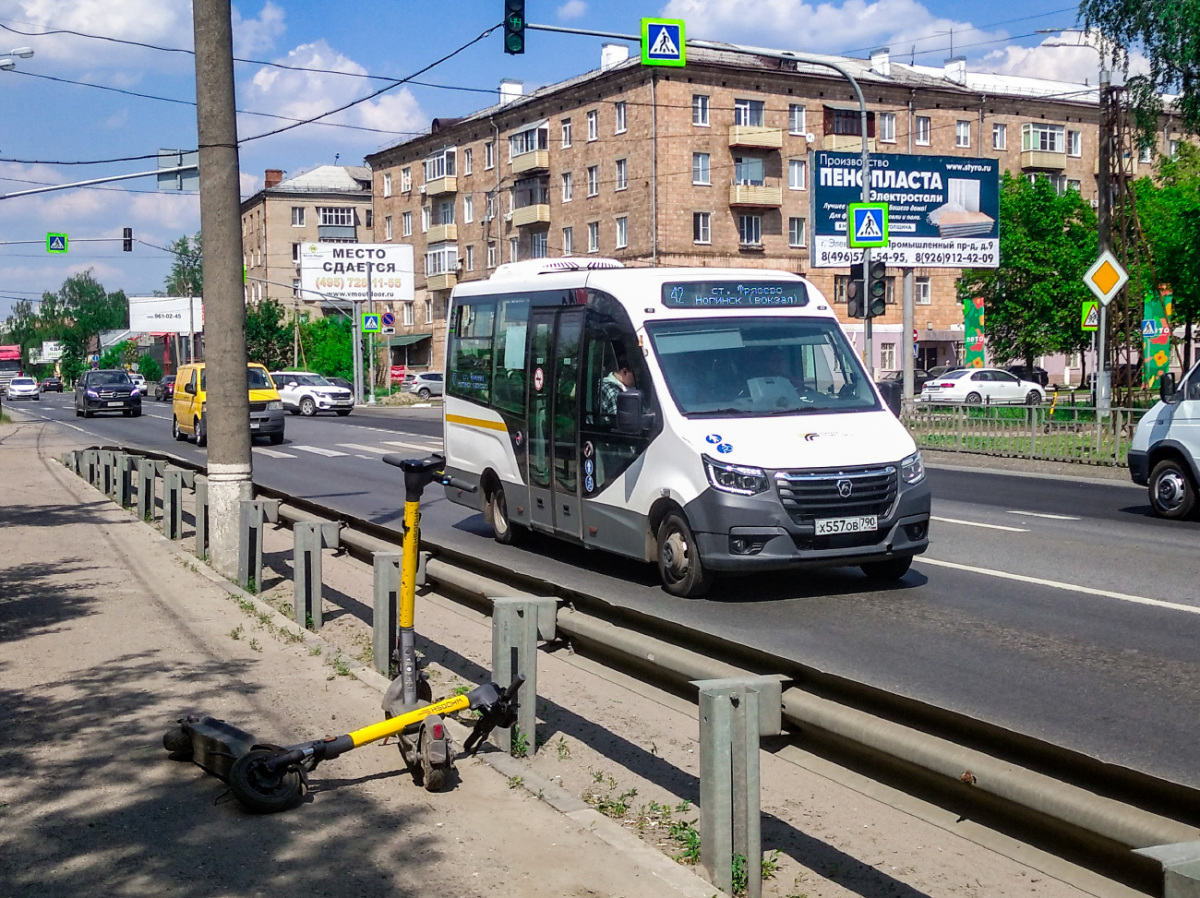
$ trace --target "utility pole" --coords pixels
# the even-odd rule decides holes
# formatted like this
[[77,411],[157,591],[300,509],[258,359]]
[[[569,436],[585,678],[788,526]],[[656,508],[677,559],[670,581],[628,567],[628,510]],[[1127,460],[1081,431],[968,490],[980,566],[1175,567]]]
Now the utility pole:
[[201,231],[204,241],[203,271],[206,303],[206,352],[209,519],[211,562],[216,572],[233,579],[237,572],[240,501],[252,498],[252,469],[250,445],[245,318],[241,263],[240,193],[232,41],[231,0],[193,0],[193,11],[200,178]]
[[[1110,69],[1101,46],[1099,98],[1100,112],[1098,175],[1098,255],[1110,250],[1112,194],[1110,179],[1111,170],[1113,122],[1112,111],[1112,93],[1110,81]],[[1099,306],[1098,337],[1098,351],[1095,376],[1097,409],[1107,412],[1111,405],[1111,374],[1106,364],[1107,346],[1107,323],[1106,304],[1102,302]]]

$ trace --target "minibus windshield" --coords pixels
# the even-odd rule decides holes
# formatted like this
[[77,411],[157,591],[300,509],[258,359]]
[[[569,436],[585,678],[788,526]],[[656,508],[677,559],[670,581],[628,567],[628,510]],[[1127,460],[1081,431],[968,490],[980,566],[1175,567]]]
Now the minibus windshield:
[[729,318],[729,316],[656,322],[647,328],[668,389],[679,411],[687,417],[758,417],[880,409],[874,391],[853,350],[833,320],[767,316]]

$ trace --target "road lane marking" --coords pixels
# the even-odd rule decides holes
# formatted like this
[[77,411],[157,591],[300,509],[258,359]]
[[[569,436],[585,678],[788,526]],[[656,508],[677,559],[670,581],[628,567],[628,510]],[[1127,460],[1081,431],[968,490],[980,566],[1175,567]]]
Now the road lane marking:
[[1010,514],[1062,521],[1080,521],[1081,517],[1077,516],[1048,513],[1041,513],[1029,511],[1017,510],[1008,510],[1006,513]]
[[294,459],[298,457],[292,454],[276,450],[255,446],[251,451],[273,458],[285,458]]
[[332,458],[335,457],[345,457],[349,453],[319,447],[303,445],[292,445],[292,449],[306,452]]
[[1004,525],[998,525],[947,518],[936,516],[931,516],[932,520],[940,522],[998,530],[1010,532],[1029,532],[1028,528],[1021,528]]
[[918,555],[913,561],[937,566],[1062,590],[1115,599],[1131,603],[1200,615],[1200,606],[1186,605],[1068,583],[934,559]]
[[416,449],[422,451],[439,451],[440,445],[421,444],[397,441],[384,441],[387,446],[411,449]]

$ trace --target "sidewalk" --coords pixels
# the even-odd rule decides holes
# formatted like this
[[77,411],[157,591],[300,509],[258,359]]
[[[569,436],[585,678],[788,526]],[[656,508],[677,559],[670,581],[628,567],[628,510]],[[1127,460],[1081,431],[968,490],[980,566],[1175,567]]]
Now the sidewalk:
[[[193,765],[168,760],[159,739],[175,719],[192,710],[223,717],[272,742],[299,741],[344,732],[378,719],[380,695],[371,676],[339,676],[338,669],[358,664],[369,641],[370,570],[354,561],[328,554],[323,558],[326,627],[305,645],[278,638],[270,609],[290,605],[290,534],[281,529],[265,533],[263,591],[255,600],[232,591],[214,573],[57,464],[61,452],[84,445],[65,427],[0,424],[0,718],[9,723],[0,759],[0,896],[277,896],[287,894],[351,896],[711,896],[716,890],[661,849],[652,816],[673,808],[678,820],[695,820],[699,764],[695,707],[563,650],[539,655],[539,736],[549,738],[533,760],[462,759],[447,791],[431,794],[413,785],[392,745],[363,747],[317,769],[309,799],[299,809],[263,818],[247,814],[223,793],[224,785]],[[924,896],[1127,896],[1131,893],[1078,868],[788,747],[762,756],[764,849],[777,851],[778,873],[763,886],[770,898],[920,898]],[[421,596],[417,624],[435,696],[481,677],[491,653],[488,620],[434,595]],[[579,798],[589,791],[608,802],[606,817]]]

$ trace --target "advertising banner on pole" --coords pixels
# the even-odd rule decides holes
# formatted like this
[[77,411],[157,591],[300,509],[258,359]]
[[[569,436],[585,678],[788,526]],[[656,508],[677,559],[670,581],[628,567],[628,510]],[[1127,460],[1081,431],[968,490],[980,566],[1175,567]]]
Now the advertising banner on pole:
[[191,309],[189,314],[189,297],[133,296],[128,299],[130,316],[130,330],[139,333],[168,333],[186,335],[193,332],[200,333],[204,330],[203,303],[202,297],[190,297]]
[[[871,154],[871,202],[887,204],[888,242],[886,247],[872,250],[872,259],[882,259],[891,267],[956,268],[993,268],[999,266],[999,160],[983,158],[890,154]],[[812,194],[810,263],[812,267],[843,267],[862,262],[863,251],[849,246],[848,229],[849,206],[862,201],[862,159],[860,153],[817,151],[811,153]]]
[[[1171,321],[1173,297],[1171,287],[1161,284],[1157,290],[1147,290],[1145,295],[1143,317],[1143,362],[1142,385],[1149,389],[1156,389],[1164,373],[1169,370],[1170,354]],[[1152,327],[1145,326],[1152,323]]]
[[370,280],[370,299],[380,302],[414,301],[414,252],[411,244],[306,243],[301,245],[301,298],[310,301],[328,300],[363,301],[368,300],[368,276]]

